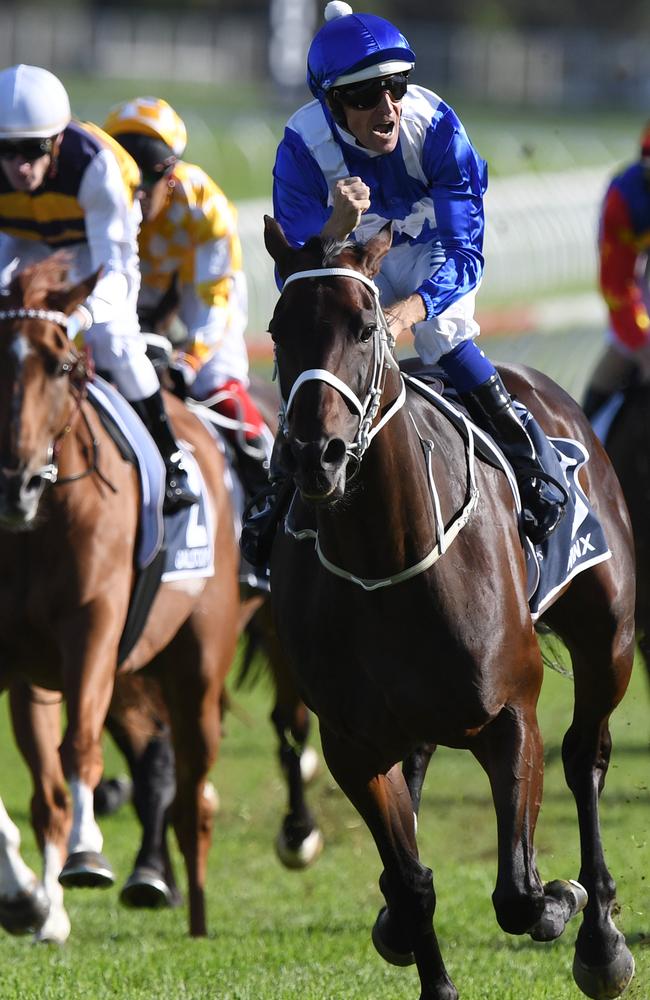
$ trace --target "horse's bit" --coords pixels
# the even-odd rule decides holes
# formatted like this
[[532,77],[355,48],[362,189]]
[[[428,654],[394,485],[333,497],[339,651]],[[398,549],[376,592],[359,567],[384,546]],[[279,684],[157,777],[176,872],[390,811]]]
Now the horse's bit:
[[[283,434],[287,435],[287,420],[298,389],[308,381],[322,381],[332,386],[351,404],[359,415],[360,423],[354,442],[346,447],[346,453],[359,463],[372,440],[406,402],[406,383],[400,372],[401,389],[398,396],[390,405],[379,422],[374,424],[380,404],[387,372],[395,363],[392,352],[395,343],[379,301],[379,290],[373,281],[352,268],[323,268],[295,272],[284,281],[283,291],[290,282],[305,278],[335,276],[354,278],[367,286],[373,293],[376,320],[373,338],[374,370],[366,396],[362,402],[347,384],[326,369],[309,369],[301,373],[291,387],[287,401],[282,400],[280,415],[280,427]],[[427,458],[427,474],[433,502],[437,537],[436,543],[429,553],[416,563],[389,577],[374,579],[361,578],[331,562],[322,551],[317,530],[309,528],[294,531],[285,520],[285,530],[297,540],[313,538],[319,562],[331,573],[370,591],[404,582],[424,572],[438,560],[467,522],[476,505],[479,495],[474,476],[474,438],[471,425],[466,421],[469,444],[468,460],[469,496],[464,506],[455,516],[449,527],[445,528],[431,465],[432,443],[422,438],[412,415],[409,415]]]

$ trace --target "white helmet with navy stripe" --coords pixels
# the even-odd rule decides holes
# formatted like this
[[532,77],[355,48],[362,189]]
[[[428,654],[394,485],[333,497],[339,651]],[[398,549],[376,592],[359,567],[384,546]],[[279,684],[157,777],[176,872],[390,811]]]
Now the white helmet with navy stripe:
[[53,74],[44,68],[23,64],[18,64],[0,71],[0,139],[49,138],[63,131],[72,119],[68,95],[61,81]]
[[339,87],[378,77],[411,70],[415,63],[415,55],[406,39],[394,25],[379,16],[363,13],[355,14],[351,6],[342,0],[330,0],[325,9],[325,23],[314,38],[309,48],[307,82],[314,96],[320,99],[333,87]]

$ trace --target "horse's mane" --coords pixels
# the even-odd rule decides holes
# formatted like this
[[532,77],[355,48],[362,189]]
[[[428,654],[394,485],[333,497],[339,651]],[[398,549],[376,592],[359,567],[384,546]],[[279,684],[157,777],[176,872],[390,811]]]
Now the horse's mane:
[[19,297],[26,308],[39,308],[45,305],[47,297],[50,293],[66,290],[69,286],[67,279],[67,273],[70,261],[69,255],[62,251],[54,254],[42,261],[29,266],[14,275],[10,285],[10,293]]
[[340,255],[348,251],[358,260],[362,259],[364,249],[362,245],[349,238],[341,240],[316,236],[311,238],[302,248],[304,252],[316,255],[318,267],[330,267],[335,265]]

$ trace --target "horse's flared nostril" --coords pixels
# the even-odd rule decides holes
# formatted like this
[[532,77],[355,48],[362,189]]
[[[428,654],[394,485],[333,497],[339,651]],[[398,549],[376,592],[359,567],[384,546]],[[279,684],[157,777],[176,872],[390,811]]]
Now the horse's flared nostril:
[[332,438],[327,444],[322,453],[322,463],[324,467],[337,467],[344,461],[347,453],[347,447],[345,441],[340,438]]

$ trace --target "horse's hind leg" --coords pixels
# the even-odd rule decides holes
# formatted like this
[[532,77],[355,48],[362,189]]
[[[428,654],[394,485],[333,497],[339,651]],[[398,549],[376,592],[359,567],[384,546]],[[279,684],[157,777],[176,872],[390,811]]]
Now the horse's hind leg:
[[620,995],[634,975],[634,960],[612,918],[616,887],[605,861],[599,825],[599,798],[604,786],[611,752],[611,740],[608,724],[610,714],[625,692],[631,671],[633,656],[633,629],[622,625],[616,628],[611,616],[606,613],[599,615],[591,612],[588,626],[574,633],[574,618],[561,634],[571,654],[574,675],[575,703],[572,722],[564,738],[562,752],[566,781],[575,798],[579,823],[581,862],[579,880],[589,894],[583,922],[577,937],[573,973],[577,985],[587,996],[610,998]]
[[420,864],[415,834],[413,806],[410,793],[399,764],[393,767],[385,774],[376,772],[376,766],[366,757],[362,748],[345,742],[339,734],[330,734],[321,722],[321,735],[324,754],[333,776],[364,819],[374,839],[384,866],[379,885],[388,905],[379,914],[373,930],[373,942],[381,955],[392,964],[401,965],[417,964],[422,989],[420,1000],[458,1000],[458,994],[446,971],[433,926],[433,918],[436,902],[431,870]]
[[49,904],[43,913],[43,901],[36,900],[37,916],[32,925],[23,929],[35,931],[35,940],[62,944],[68,939],[70,932],[70,920],[64,907],[63,888],[58,881],[67,853],[67,842],[71,818],[66,787],[57,748],[61,737],[61,696],[53,692],[31,687],[23,682],[15,682],[10,689],[11,716],[16,742],[31,772],[33,787],[31,806],[32,826],[43,857],[43,887]]
[[498,922],[504,931],[513,934],[521,934],[530,930],[542,917],[545,907],[544,891],[534,862],[533,838],[541,801],[543,782],[543,758],[542,743],[536,716],[535,700],[532,696],[520,704],[504,707],[496,719],[483,729],[471,746],[472,751],[487,773],[490,781],[496,813],[498,840],[498,870],[496,886],[492,898]]
[[[184,859],[188,881],[189,931],[192,936],[205,936],[207,932],[205,901],[205,884],[208,853],[212,837],[213,819],[216,808],[214,792],[206,779],[210,768],[216,759],[221,737],[221,708],[220,697],[224,679],[234,651],[234,630],[232,646],[227,647],[212,635],[200,643],[200,652],[196,650],[197,637],[189,632],[192,624],[186,624],[165,653],[165,672],[162,679],[166,703],[170,714],[176,765],[176,794],[172,808],[172,818],[180,849]],[[179,683],[178,669],[183,670],[182,683]]]
[[424,743],[416,747],[403,762],[402,769],[411,797],[417,830],[417,820],[419,813],[422,789],[430,761],[436,749],[436,744]]
[[133,804],[142,828],[141,843],[132,872],[121,890],[120,901],[131,907],[157,908],[173,905],[180,901],[167,846],[167,814],[175,795],[175,769],[173,749],[164,706],[157,704],[160,700],[156,682],[138,675],[118,676],[106,726],[127,760],[133,781]]

